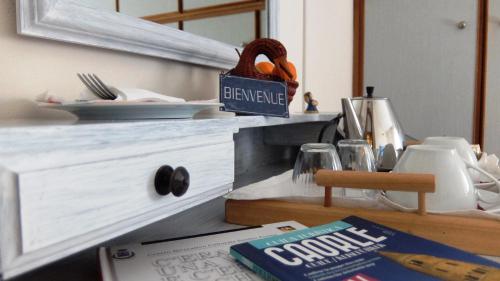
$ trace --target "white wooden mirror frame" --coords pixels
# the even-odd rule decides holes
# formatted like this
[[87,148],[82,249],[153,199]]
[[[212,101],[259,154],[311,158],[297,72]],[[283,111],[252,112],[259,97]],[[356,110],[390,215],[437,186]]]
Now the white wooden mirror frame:
[[[93,46],[130,52],[164,58],[190,63],[204,65],[222,69],[230,69],[237,63],[238,57],[235,51],[235,46],[144,20],[119,13],[94,9],[85,6],[75,0],[17,0],[17,26],[19,34]],[[276,30],[277,1],[269,1],[269,34],[272,38]]]

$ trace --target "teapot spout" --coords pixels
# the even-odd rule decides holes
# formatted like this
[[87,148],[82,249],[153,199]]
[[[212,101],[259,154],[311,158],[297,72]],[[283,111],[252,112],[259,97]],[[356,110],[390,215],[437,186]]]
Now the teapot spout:
[[350,98],[341,98],[342,109],[344,114],[344,128],[347,138],[352,139],[363,139],[363,131],[361,127],[360,122],[357,116]]

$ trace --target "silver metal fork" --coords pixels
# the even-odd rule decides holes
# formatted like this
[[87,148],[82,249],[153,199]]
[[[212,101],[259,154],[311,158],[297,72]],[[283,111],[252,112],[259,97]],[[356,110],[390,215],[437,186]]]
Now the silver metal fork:
[[97,75],[93,74],[85,74],[77,73],[78,78],[79,78],[86,87],[94,94],[98,97],[105,100],[113,100],[117,98],[117,95],[112,92],[108,87]]

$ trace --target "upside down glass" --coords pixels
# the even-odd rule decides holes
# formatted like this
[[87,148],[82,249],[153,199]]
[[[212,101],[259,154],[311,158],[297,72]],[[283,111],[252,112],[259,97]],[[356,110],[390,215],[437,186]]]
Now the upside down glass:
[[[308,143],[301,146],[300,150],[295,163],[292,179],[295,184],[300,184],[304,191],[304,194],[308,193],[308,189],[320,190],[314,181],[314,174],[321,169],[342,170],[342,166],[335,148],[332,144],[322,143]],[[334,196],[342,196],[343,194],[342,189],[334,188],[333,193]]]
[[[368,142],[364,140],[354,139],[346,139],[338,142],[338,147],[342,166],[342,170],[361,171],[375,172],[376,170],[375,160],[372,149]],[[359,189],[345,188],[345,197],[365,197],[372,198],[376,195],[377,191],[371,190],[363,190]]]

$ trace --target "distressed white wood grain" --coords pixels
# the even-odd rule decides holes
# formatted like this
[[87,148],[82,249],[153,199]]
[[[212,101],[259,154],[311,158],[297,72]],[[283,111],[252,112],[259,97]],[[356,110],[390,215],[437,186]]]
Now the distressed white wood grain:
[[[234,147],[232,135],[238,131],[236,119],[214,119],[210,120],[161,120],[134,122],[88,123],[69,125],[0,127],[0,164],[1,170],[0,193],[1,227],[0,236],[1,272],[8,278],[63,257],[199,204],[225,193],[231,188],[234,177]],[[159,166],[164,164],[183,165],[191,172],[192,185],[187,194],[179,198],[156,198],[152,183],[154,174]],[[20,224],[25,222],[20,214],[29,214],[30,220],[21,228]],[[18,190],[28,193],[23,199],[18,198]],[[33,242],[21,244],[25,236]],[[25,182],[30,184],[25,188]]]
[[[196,146],[205,141],[212,143],[218,143],[226,141],[241,128],[270,126],[322,121],[328,121],[335,117],[338,113],[325,113],[323,114],[296,114],[286,118],[255,116],[239,116],[234,118],[186,120],[162,120],[135,122],[131,121],[111,123],[101,122],[70,125],[42,126],[0,127],[0,164],[4,163],[10,170],[18,172],[27,171],[113,159],[118,155],[123,156],[130,156],[162,150],[168,148],[173,150],[187,145]],[[35,157],[38,161],[32,161]]]
[[64,147],[79,147],[96,144],[117,143],[130,143],[134,141],[151,141],[169,138],[181,137],[214,133],[230,132],[234,133],[238,131],[237,120],[233,118],[225,118],[221,119],[177,119],[142,121],[104,122],[81,122],[69,125],[42,125],[36,126],[19,124],[19,126],[11,127],[0,126],[0,154],[22,151],[26,149],[40,149],[51,144],[55,145],[59,148]]
[[[13,154],[3,159],[9,158],[9,168],[19,173],[30,171],[42,170],[80,164],[99,162],[117,158],[128,157],[147,154],[162,151],[171,151],[193,147],[204,146],[232,141],[232,134],[228,133],[221,134],[208,134],[200,138],[200,136],[192,136],[154,141],[141,141],[139,135],[136,140],[129,143],[106,143],[83,146],[78,148],[68,147],[47,146],[45,150],[36,149],[24,151]],[[32,161],[32,159],[37,159],[37,161]]]
[[0,274],[21,252],[20,228],[19,219],[18,204],[17,181],[15,174],[0,170],[0,215],[1,213],[0,222]]
[[19,172],[90,162],[100,161],[119,157],[135,155],[189,146],[198,146],[202,144],[219,143],[232,139],[232,134],[238,130],[236,119],[213,119],[209,120],[169,120],[134,122],[100,123],[52,126],[0,127],[0,164],[4,164],[9,170]]
[[63,242],[17,257],[8,267],[4,268],[4,277],[8,279],[30,270],[70,255],[89,247],[144,226],[183,211],[220,196],[228,192],[232,188],[231,184],[210,189],[206,191],[202,197],[196,198],[189,198],[182,201],[177,201],[171,204],[144,214],[139,214],[126,220],[113,223],[108,226]]
[[[138,213],[145,213],[180,200],[195,196],[202,196],[203,192],[211,188],[234,182],[234,146],[232,141],[220,144],[165,152],[160,152],[128,158],[123,158],[95,163],[24,173],[19,176],[20,202],[23,253],[29,252],[104,227],[112,222],[123,220]],[[186,194],[179,198],[172,195],[159,196],[154,189],[154,177],[157,170],[161,165],[169,165],[173,167],[184,166],[190,174],[191,184]]]

